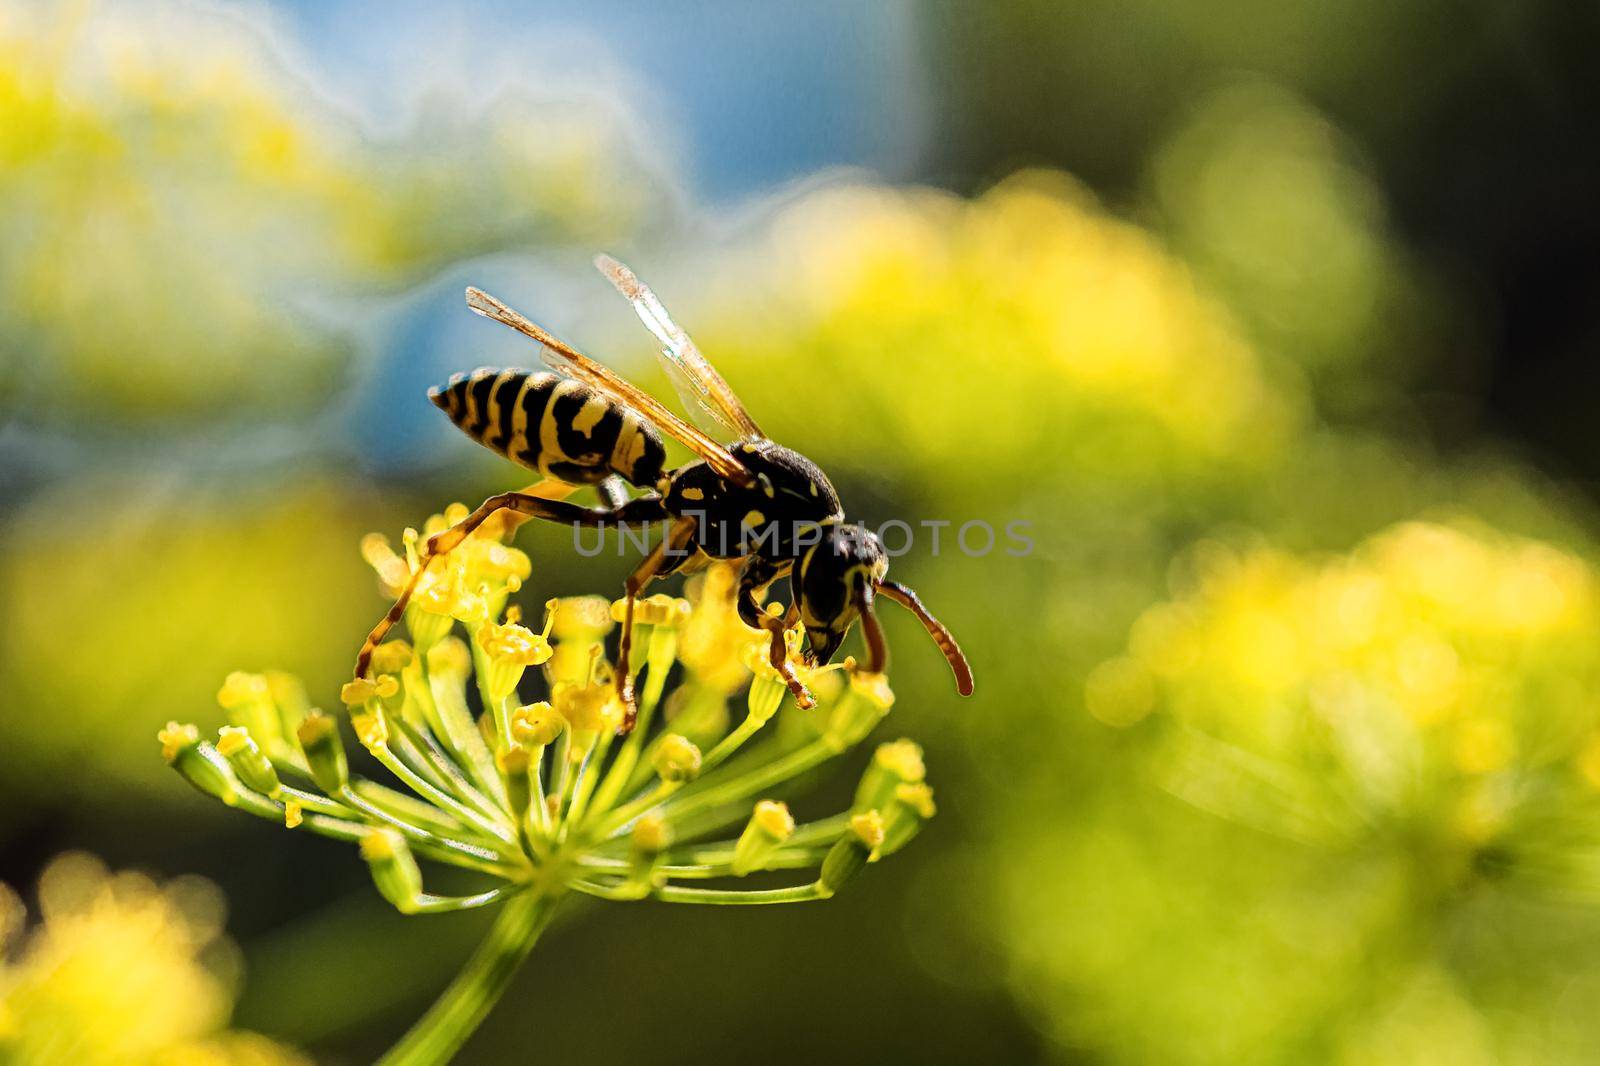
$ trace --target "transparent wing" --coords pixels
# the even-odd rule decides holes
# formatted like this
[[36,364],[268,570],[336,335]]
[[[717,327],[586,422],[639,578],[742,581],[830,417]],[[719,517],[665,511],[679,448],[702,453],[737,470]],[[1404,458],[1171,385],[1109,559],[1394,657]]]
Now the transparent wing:
[[603,254],[594,258],[595,265],[633,306],[639,317],[661,344],[661,361],[691,416],[702,412],[710,422],[701,421],[702,427],[717,432],[726,432],[731,439],[765,438],[763,433],[729,386],[685,332],[672,319],[659,299],[628,267],[612,257]]
[[722,445],[700,430],[686,423],[657,400],[610,369],[573,348],[501,301],[477,288],[466,289],[466,302],[474,312],[515,329],[540,345],[541,357],[547,365],[584,383],[638,412],[664,432],[674,437],[709,464],[717,474],[741,485],[749,486],[754,480],[747,468]]

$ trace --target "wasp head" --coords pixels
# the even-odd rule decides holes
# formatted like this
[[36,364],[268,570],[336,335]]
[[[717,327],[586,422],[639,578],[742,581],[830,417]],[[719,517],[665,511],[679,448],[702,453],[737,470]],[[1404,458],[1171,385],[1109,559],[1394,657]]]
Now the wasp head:
[[823,528],[820,540],[801,557],[793,578],[795,595],[813,661],[823,663],[830,662],[858,617],[862,622],[867,648],[866,671],[880,674],[887,666],[888,653],[886,642],[873,609],[878,596],[892,600],[915,614],[948,661],[956,679],[958,691],[964,696],[973,693],[972,672],[952,634],[930,613],[911,589],[887,579],[888,555],[876,533],[857,525],[837,522]]

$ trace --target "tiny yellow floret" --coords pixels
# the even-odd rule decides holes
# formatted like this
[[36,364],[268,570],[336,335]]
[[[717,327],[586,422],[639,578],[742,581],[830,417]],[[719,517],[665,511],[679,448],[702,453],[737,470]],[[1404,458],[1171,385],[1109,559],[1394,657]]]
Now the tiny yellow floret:
[[698,775],[702,760],[702,754],[698,746],[682,735],[673,733],[662,738],[652,757],[652,764],[663,781],[680,782],[691,780]]
[[850,830],[865,846],[876,849],[883,843],[885,835],[884,819],[878,810],[874,809],[854,815],[850,820]]
[[199,732],[196,726],[189,724],[182,724],[171,720],[157,735],[162,747],[163,758],[170,764],[174,762],[183,751],[199,742]]
[[907,738],[879,745],[873,758],[879,766],[905,782],[922,782],[927,774],[921,746]]
[[752,820],[762,831],[778,842],[785,841],[794,833],[795,821],[785,802],[763,799],[755,805]]

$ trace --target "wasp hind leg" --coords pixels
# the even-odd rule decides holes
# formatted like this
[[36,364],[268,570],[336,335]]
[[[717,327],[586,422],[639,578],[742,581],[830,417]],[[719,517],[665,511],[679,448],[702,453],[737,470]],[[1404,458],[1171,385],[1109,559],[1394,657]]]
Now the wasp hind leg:
[[[809,709],[815,706],[815,700],[788,660],[786,637],[786,621],[767,612],[757,600],[757,595],[782,576],[783,568],[759,557],[753,557],[747,565],[741,577],[737,598],[737,608],[741,620],[752,628],[766,631],[769,635],[769,663],[779,674],[802,709]],[[798,617],[797,609],[792,605],[788,614]]]
[[357,658],[355,677],[366,677],[374,651],[401,618],[422,577],[433,561],[455,549],[492,516],[506,510],[525,520],[535,518],[569,525],[591,527],[606,523],[646,523],[666,518],[658,496],[650,495],[631,500],[618,507],[585,508],[560,499],[577,488],[562,482],[544,481],[523,491],[498,494],[489,498],[457,524],[429,538],[413,573],[390,610],[368,635]]

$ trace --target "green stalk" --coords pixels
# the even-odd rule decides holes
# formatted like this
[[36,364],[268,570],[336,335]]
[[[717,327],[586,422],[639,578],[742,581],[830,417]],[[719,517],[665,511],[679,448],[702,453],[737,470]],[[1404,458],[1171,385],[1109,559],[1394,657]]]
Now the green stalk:
[[421,1019],[379,1060],[378,1066],[435,1066],[448,1062],[472,1034],[502,994],[552,918],[561,891],[533,888],[506,902],[486,938],[447,989]]

